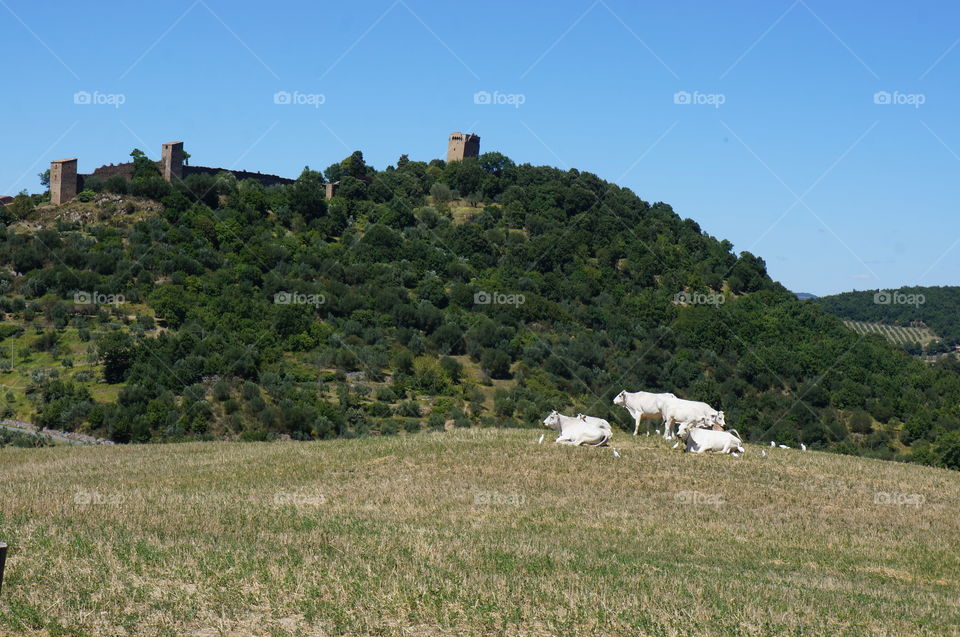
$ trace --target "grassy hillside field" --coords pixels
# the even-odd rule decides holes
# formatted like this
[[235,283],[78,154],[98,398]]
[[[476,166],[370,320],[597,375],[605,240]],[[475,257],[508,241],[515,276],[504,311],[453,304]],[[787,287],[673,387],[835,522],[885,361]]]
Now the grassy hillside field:
[[0,475],[4,475],[0,538],[12,545],[0,602],[0,633],[67,635],[458,635],[957,634],[960,629],[960,472],[814,452],[749,447],[743,458],[684,455],[656,437],[615,436],[620,460],[607,449],[560,447],[533,430],[458,429],[448,432],[301,443],[198,443],[87,448],[0,449]]

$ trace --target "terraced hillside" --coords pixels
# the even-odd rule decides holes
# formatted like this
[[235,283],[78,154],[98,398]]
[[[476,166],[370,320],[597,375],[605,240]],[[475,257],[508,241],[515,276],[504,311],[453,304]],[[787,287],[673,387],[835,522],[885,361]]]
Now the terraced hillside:
[[938,336],[928,328],[896,326],[880,323],[849,320],[843,320],[844,324],[859,334],[877,334],[882,336],[892,343],[899,345],[914,343],[922,345],[938,340]]

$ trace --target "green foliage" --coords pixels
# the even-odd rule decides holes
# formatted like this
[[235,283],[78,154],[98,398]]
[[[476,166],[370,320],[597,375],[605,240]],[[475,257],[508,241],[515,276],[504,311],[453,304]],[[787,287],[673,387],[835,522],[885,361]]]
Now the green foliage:
[[[585,172],[515,164],[496,152],[449,165],[408,160],[378,172],[358,152],[320,173],[306,168],[293,185],[268,187],[223,175],[195,174],[172,187],[154,172],[154,163],[139,153],[134,182],[107,180],[105,188],[139,193],[162,202],[164,213],[108,226],[61,226],[28,233],[0,232],[0,309],[17,327],[0,327],[1,365],[73,360],[86,385],[99,377],[76,344],[93,341],[103,378],[117,395],[116,401],[71,394],[45,399],[39,389],[51,379],[39,371],[29,403],[46,421],[93,430],[121,442],[243,437],[248,439],[353,437],[369,431],[419,431],[422,417],[435,429],[445,422],[533,426],[551,409],[589,412],[628,428],[629,416],[610,402],[620,389],[664,391],[714,404],[749,441],[801,442],[840,451],[942,464],[954,462],[950,432],[960,428],[960,370],[950,361],[928,367],[877,338],[860,338],[816,303],[800,302],[768,277],[763,259],[704,234],[696,223]],[[71,300],[77,290],[122,293],[130,304],[77,311]],[[451,219],[445,201],[462,194],[478,206],[467,219]],[[707,304],[675,302],[680,292],[724,301]],[[340,180],[339,196],[325,200],[324,180]],[[490,404],[487,378],[496,384]],[[76,326],[77,340],[64,334]]]
[[827,311],[840,317],[856,321],[877,322],[895,326],[908,326],[919,320],[944,341],[939,351],[946,351],[948,347],[960,344],[960,287],[952,286],[915,286],[888,290],[855,291],[813,299],[807,302],[820,305]]

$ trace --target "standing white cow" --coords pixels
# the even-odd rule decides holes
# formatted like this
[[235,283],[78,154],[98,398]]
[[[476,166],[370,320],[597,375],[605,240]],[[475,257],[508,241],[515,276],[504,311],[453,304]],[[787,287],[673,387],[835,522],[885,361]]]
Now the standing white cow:
[[542,421],[544,425],[557,431],[559,435],[555,442],[560,444],[596,446],[605,446],[613,435],[609,423],[602,419],[593,419],[589,417],[573,417],[562,415],[555,410]]
[[724,453],[743,453],[744,449],[739,434],[735,430],[717,431],[695,427],[687,424],[681,424],[678,429],[677,437],[686,442],[685,451],[695,453],[713,452]]
[[673,425],[687,425],[693,427],[700,427],[709,428],[715,425],[725,426],[725,418],[722,411],[717,411],[705,402],[684,400],[674,397],[664,399],[661,404],[661,412],[664,422],[664,438],[670,440],[673,436]]
[[665,400],[678,398],[671,393],[630,392],[622,391],[613,399],[613,404],[622,406],[629,412],[635,423],[634,435],[637,435],[641,421],[662,418],[662,407]]

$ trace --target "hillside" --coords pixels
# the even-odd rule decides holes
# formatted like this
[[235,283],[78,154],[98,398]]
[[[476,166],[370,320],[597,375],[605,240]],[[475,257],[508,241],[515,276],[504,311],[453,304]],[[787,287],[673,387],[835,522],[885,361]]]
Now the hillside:
[[855,291],[817,298],[810,301],[819,304],[828,312],[845,319],[866,322],[879,322],[887,325],[908,327],[915,321],[924,322],[943,342],[943,348],[951,348],[960,344],[960,287],[954,286],[930,287],[913,286],[890,290]]
[[[402,155],[395,165],[377,171],[357,152],[321,173],[307,168],[293,184],[268,187],[228,175],[195,174],[171,185],[146,158],[135,180],[86,181],[85,201],[55,208],[39,194],[4,210],[8,224],[0,235],[0,383],[7,388],[0,416],[126,442],[209,440],[327,439],[473,426],[532,427],[552,409],[587,412],[627,426],[627,413],[610,402],[621,389],[666,391],[716,405],[749,441],[769,441],[960,468],[960,378],[954,362],[925,366],[877,337],[856,335],[815,303],[800,301],[768,276],[762,259],[702,232],[697,223],[586,172],[517,164],[496,152],[460,162],[415,162]],[[324,182],[341,182],[336,197],[326,201]]]
[[614,442],[623,457],[614,460],[609,450],[535,443],[540,430],[463,429],[449,432],[312,443],[194,444],[0,450],[0,471],[5,477],[0,536],[11,545],[0,611],[0,633],[82,635],[270,634],[275,635],[621,635],[952,634],[960,630],[960,517],[960,474],[945,470],[822,453],[750,448],[742,458],[684,455],[659,439],[616,434]]
[[916,345],[920,347],[941,339],[928,328],[911,326],[907,327],[882,323],[844,320],[845,325],[859,334],[878,334],[893,344],[904,346]]

